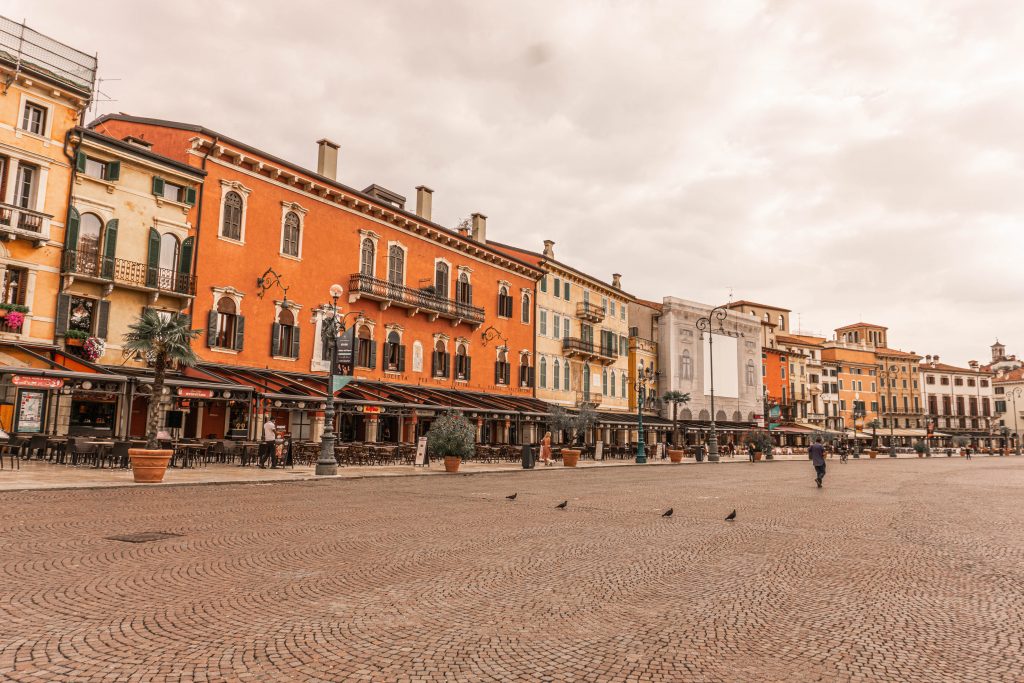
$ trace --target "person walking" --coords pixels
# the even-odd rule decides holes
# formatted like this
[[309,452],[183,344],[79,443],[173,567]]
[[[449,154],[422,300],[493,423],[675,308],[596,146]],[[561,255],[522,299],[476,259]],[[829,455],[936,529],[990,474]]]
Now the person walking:
[[551,451],[551,434],[549,430],[544,436],[541,442],[540,457],[541,460],[545,466],[549,466],[552,464],[551,459],[552,456]]
[[756,449],[754,444],[752,441],[748,443],[748,456],[751,463],[755,463],[755,453]]
[[263,439],[260,445],[260,452],[258,464],[259,468],[265,468],[265,463],[270,460],[272,469],[276,466],[275,459],[275,454],[277,435],[276,431],[277,427],[273,420],[272,416],[268,414],[265,422],[263,426]]
[[824,448],[822,444],[822,439],[818,436],[809,448],[809,455],[816,472],[816,476],[815,480],[818,488],[822,488],[823,480],[826,473],[826,465]]
[[971,461],[972,457],[972,449],[970,445],[969,445],[965,447],[966,459]]

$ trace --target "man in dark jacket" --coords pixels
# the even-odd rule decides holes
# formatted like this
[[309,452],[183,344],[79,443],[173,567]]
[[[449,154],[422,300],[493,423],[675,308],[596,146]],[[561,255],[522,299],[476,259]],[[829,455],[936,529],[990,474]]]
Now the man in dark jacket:
[[821,488],[826,471],[825,451],[822,444],[822,440],[819,436],[809,448],[809,455],[816,472],[816,476],[815,480],[818,488]]

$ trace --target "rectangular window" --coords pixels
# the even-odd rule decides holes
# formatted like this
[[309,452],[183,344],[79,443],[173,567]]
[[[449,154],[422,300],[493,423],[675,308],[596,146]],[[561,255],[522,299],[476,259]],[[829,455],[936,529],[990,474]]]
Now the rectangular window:
[[0,294],[0,299],[3,303],[24,305],[25,301],[25,289],[27,282],[27,269],[8,266],[4,274],[3,283],[3,290]]
[[871,411],[875,413],[879,412],[878,411],[878,403],[876,402],[872,402],[871,405]]
[[602,311],[607,315],[608,313],[608,300],[606,297],[602,297],[601,300]]
[[616,314],[616,303],[613,299],[610,302],[610,315],[614,317]]
[[37,135],[45,135],[46,129],[46,124],[47,108],[32,102],[26,102],[22,122],[22,129]]
[[569,337],[570,333],[570,321],[568,317],[563,317],[563,337]]
[[547,276],[545,276],[540,279],[540,291],[546,293],[547,291]]
[[93,334],[94,324],[94,315],[96,303],[94,299],[73,296],[70,300],[70,310],[67,329],[86,333],[90,335]]
[[542,309],[538,310],[538,316],[539,334],[543,336],[547,336],[547,311]]
[[556,298],[561,297],[561,280],[555,276],[554,281],[553,293]]
[[626,308],[624,304],[620,307],[620,319],[624,321],[626,320]]
[[14,202],[19,208],[31,209],[35,193],[35,187],[37,175],[37,171],[36,167],[19,162],[17,176],[14,191]]
[[564,284],[564,291],[563,289],[564,299],[567,301],[571,300],[570,287],[570,282],[566,281]]
[[555,313],[553,316],[553,337],[556,339],[560,338],[560,326],[561,320],[559,314]]

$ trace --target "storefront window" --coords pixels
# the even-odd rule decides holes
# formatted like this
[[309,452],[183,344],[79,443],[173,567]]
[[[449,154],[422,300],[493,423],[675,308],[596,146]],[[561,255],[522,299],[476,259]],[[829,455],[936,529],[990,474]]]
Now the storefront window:
[[115,424],[117,403],[114,395],[106,395],[86,394],[72,399],[69,427],[69,435],[111,435]]

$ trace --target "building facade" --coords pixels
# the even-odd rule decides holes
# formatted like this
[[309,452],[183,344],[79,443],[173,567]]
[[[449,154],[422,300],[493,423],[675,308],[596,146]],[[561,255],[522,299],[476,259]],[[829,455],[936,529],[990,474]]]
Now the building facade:
[[[658,324],[661,313],[661,304],[637,299],[628,304],[629,337],[629,411],[633,413],[637,412],[641,397],[645,414],[652,415],[659,415],[662,407],[661,372],[658,362],[658,350],[657,346]],[[653,372],[653,379],[646,383],[643,396],[638,390],[640,377],[649,367]]]
[[1019,450],[1021,443],[1021,431],[1024,427],[1024,368],[999,370],[993,379],[994,419],[999,429],[999,433],[1009,438],[1009,446]]
[[959,437],[977,447],[991,447],[997,435],[994,429],[993,373],[983,370],[977,362],[972,362],[969,367],[960,367],[942,363],[938,355],[927,355],[919,367],[923,400],[932,432],[939,444],[955,443]]

